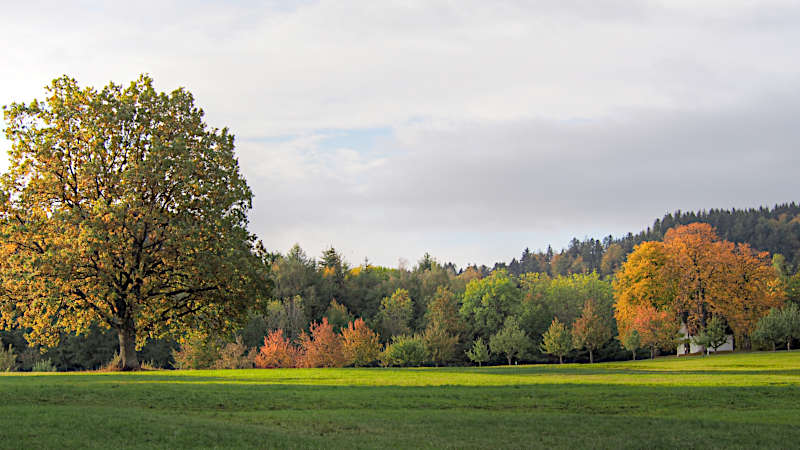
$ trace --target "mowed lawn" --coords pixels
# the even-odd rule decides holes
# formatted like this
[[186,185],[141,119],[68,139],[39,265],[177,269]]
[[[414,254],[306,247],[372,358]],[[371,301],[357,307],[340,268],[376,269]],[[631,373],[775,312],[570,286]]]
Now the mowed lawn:
[[126,373],[8,374],[0,376],[0,446],[7,448],[120,447],[272,447],[403,448],[414,447],[459,448],[621,448],[800,447],[800,352],[737,354],[618,363],[477,368],[232,370],[228,371],[169,371]]

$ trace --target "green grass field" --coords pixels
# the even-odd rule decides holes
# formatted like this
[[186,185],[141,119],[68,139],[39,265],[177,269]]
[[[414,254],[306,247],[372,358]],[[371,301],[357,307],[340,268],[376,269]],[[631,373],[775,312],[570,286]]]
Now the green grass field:
[[800,351],[727,355],[588,365],[552,365],[486,368],[233,370],[229,371],[170,371],[127,373],[11,374],[0,375],[0,446],[10,448],[117,447],[414,447],[459,448],[570,447],[574,448],[667,447],[696,448],[723,447],[800,447]]

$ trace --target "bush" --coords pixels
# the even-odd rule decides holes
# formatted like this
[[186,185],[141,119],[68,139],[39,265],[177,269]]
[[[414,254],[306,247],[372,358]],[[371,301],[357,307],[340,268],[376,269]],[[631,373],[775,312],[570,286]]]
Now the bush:
[[334,331],[332,326],[324,316],[321,323],[312,323],[310,329],[310,334],[303,333],[300,339],[301,353],[300,366],[309,368],[328,367],[343,367],[346,361],[344,353],[344,349],[341,336],[337,335]]
[[255,355],[250,353],[241,336],[237,336],[235,342],[226,344],[220,351],[219,358],[213,364],[213,368],[218,369],[242,369],[253,368],[253,360]]
[[41,359],[35,362],[32,367],[32,372],[56,372],[57,370],[55,366],[52,362],[48,357],[47,359]]
[[271,332],[264,339],[264,345],[260,347],[254,359],[254,363],[257,368],[283,368],[296,367],[297,363],[298,355],[297,349],[284,337],[282,329],[278,329]]
[[174,367],[178,369],[208,369],[213,368],[215,363],[219,357],[221,346],[218,340],[198,334],[191,334],[183,339],[180,344],[180,348],[172,351],[172,355],[174,360]]
[[10,346],[6,349],[0,341],[0,371],[5,372],[9,372],[16,371],[17,367],[17,358],[15,353],[13,350],[13,345],[8,345]]
[[381,350],[378,335],[367,326],[363,319],[359,318],[354,321],[349,323],[347,328],[341,329],[342,341],[346,364],[351,365],[356,367],[368,365],[379,359]]
[[391,343],[386,348],[381,356],[381,361],[384,366],[420,366],[426,358],[426,351],[423,339],[419,336],[413,336],[401,335],[393,338]]

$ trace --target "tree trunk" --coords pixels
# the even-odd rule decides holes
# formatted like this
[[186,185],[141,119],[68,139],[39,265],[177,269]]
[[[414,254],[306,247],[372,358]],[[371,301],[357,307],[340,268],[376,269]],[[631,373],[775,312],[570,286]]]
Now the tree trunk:
[[791,342],[791,338],[788,338],[787,341],[787,351],[791,350],[791,345],[790,347]]
[[559,355],[559,364],[563,364],[563,356],[561,355]]
[[119,369],[123,371],[140,370],[140,365],[136,354],[135,343],[135,332],[132,325],[118,329],[120,365]]
[[651,347],[651,359],[654,359],[655,357],[655,347]]
[[776,350],[776,345],[774,341],[772,343],[772,351],[775,352]]
[[593,354],[592,350],[589,350],[590,362],[591,365],[593,362]]
[[635,362],[636,359],[636,350],[633,350],[632,353],[632,357]]
[[511,356],[509,356],[507,357],[508,361],[508,362],[509,367],[512,363],[512,359]]

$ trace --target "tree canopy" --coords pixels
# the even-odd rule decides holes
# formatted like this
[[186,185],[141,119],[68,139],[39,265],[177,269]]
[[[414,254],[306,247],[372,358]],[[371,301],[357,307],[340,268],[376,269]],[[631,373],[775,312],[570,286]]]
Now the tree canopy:
[[240,171],[234,153],[234,137],[225,129],[209,128],[203,121],[203,111],[195,106],[193,95],[181,88],[165,94],[155,91],[152,79],[144,75],[126,87],[111,83],[100,90],[80,87],[74,79],[64,76],[53,81],[44,100],[13,104],[5,109],[6,136],[13,145],[9,153],[10,167],[1,180],[0,232],[4,241],[0,250],[0,290],[3,324],[28,328],[29,341],[54,345],[63,331],[83,332],[96,323],[118,331],[122,369],[138,369],[135,345],[142,346],[147,339],[178,333],[190,327],[227,327],[244,311],[247,299],[264,286],[262,265],[253,252],[254,237],[246,230],[252,194]]

